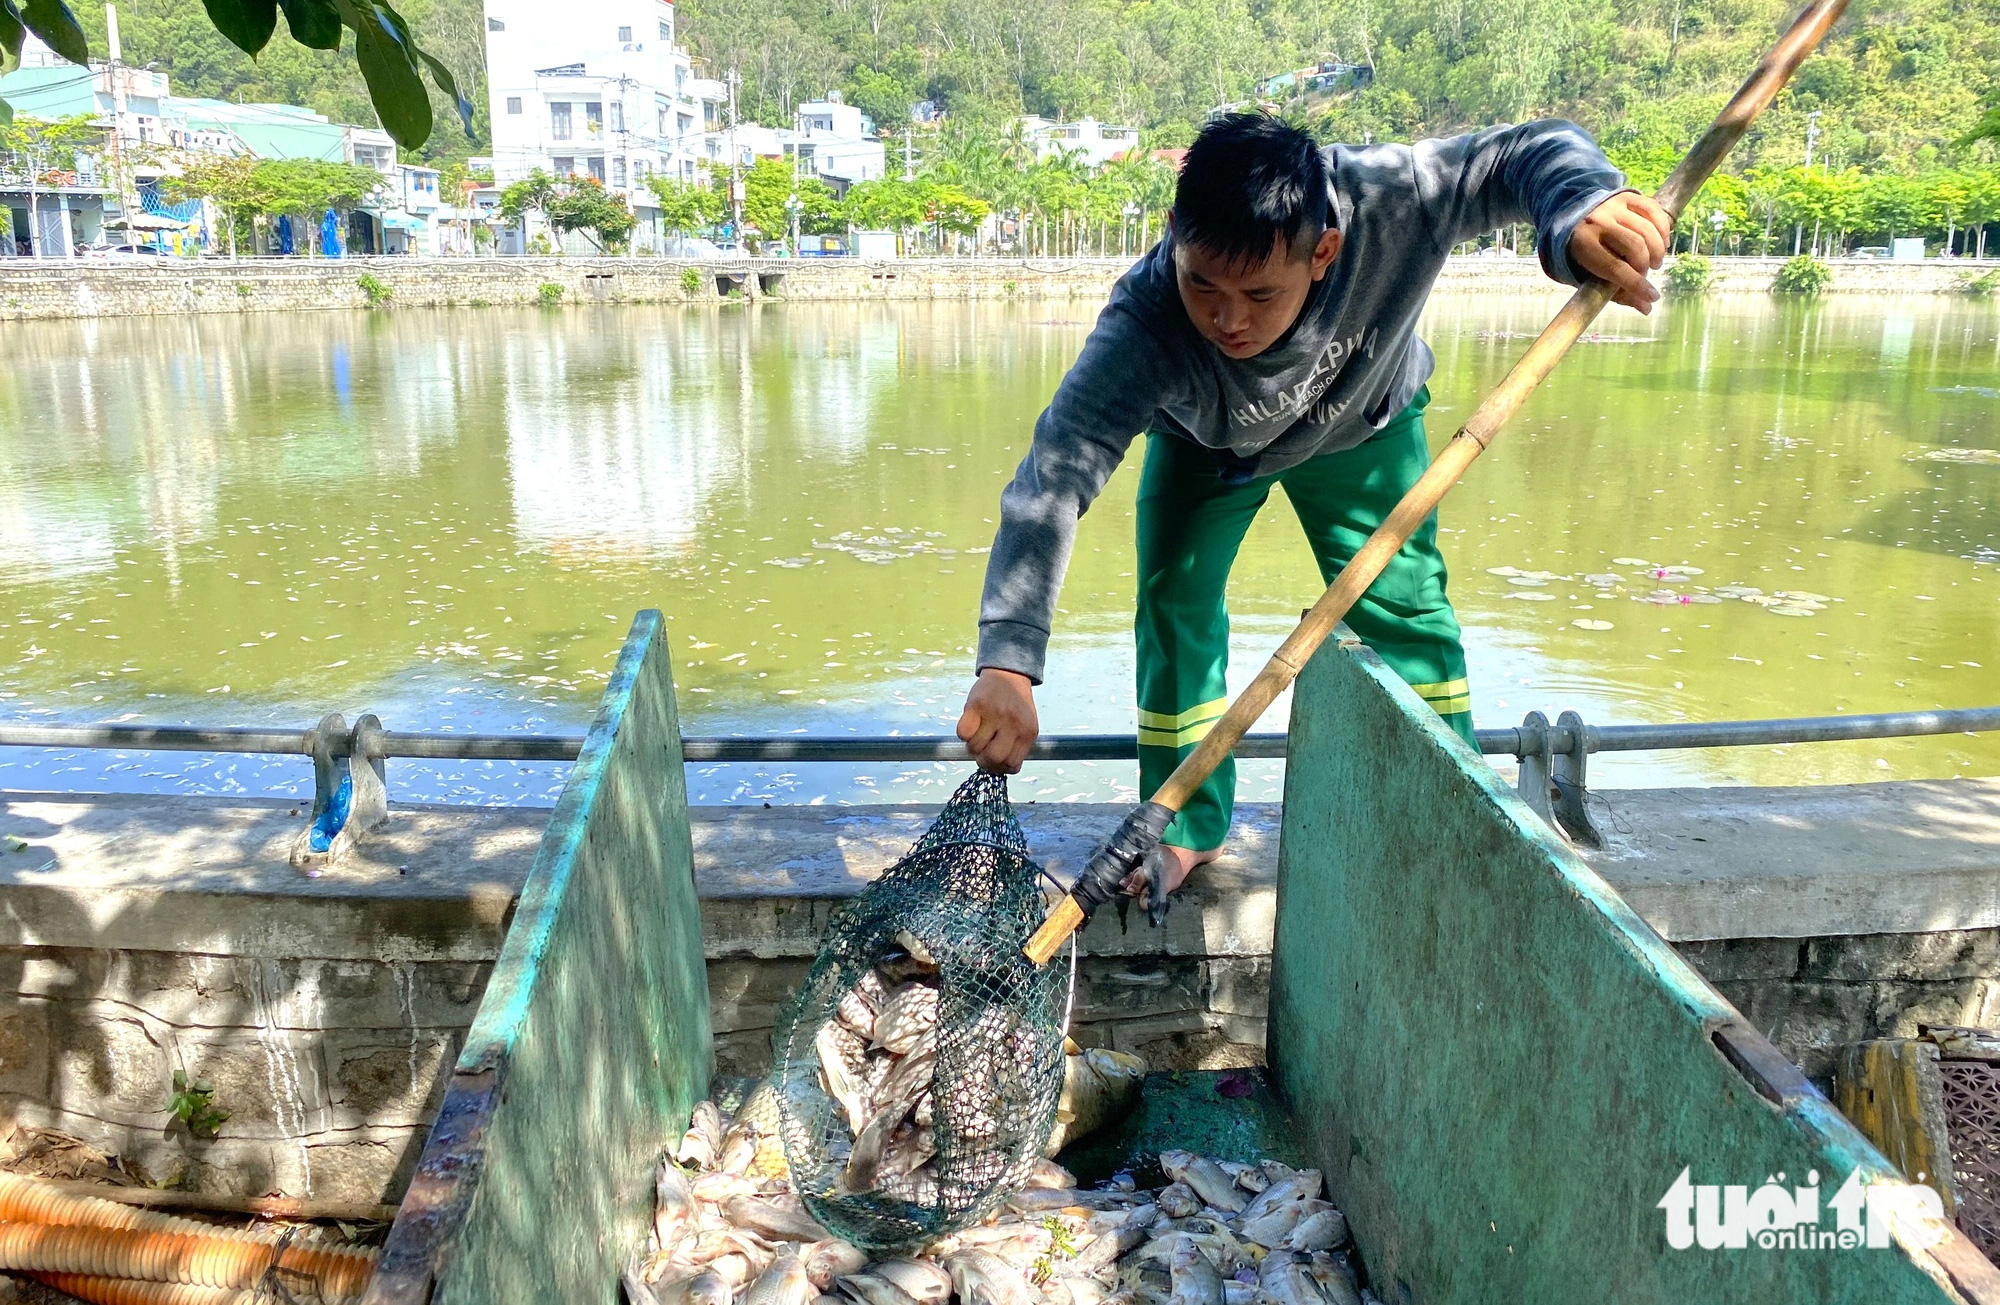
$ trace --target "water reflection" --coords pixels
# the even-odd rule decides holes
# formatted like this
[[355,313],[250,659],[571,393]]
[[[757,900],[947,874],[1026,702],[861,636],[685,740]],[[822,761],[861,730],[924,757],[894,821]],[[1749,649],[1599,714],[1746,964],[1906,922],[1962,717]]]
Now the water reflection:
[[[0,709],[35,718],[308,722],[325,709],[378,710],[393,727],[581,728],[634,608],[668,612],[688,729],[699,732],[946,732],[956,715],[996,495],[1096,312],[1090,304],[944,304],[448,310],[9,325],[0,391]],[[1443,537],[1470,643],[1476,716],[1484,725],[1574,706],[1596,721],[1693,719],[2000,702],[2000,533],[1993,510],[2000,491],[2000,313],[1965,301],[1840,299],[1804,306],[1744,295],[1607,316],[1445,506]],[[1082,524],[1042,707],[1049,730],[1130,729],[1131,467]],[[1819,781],[2000,771],[2000,740],[1947,739],[1600,761],[1599,781]],[[1438,357],[1432,435],[1441,441],[1541,328],[1559,295],[1441,296],[1425,318]],[[299,792],[305,768],[295,760],[19,755],[0,759],[9,786]],[[1232,584],[1234,681],[1241,683],[1318,589],[1310,557],[1282,505],[1252,529]],[[697,800],[834,800],[937,793],[957,777],[952,767],[697,767],[689,776]],[[399,795],[450,800],[547,800],[560,767],[398,767]],[[1041,766],[1016,791],[1046,798],[1131,797],[1129,766]],[[1274,795],[1279,767],[1249,765],[1246,792]]]

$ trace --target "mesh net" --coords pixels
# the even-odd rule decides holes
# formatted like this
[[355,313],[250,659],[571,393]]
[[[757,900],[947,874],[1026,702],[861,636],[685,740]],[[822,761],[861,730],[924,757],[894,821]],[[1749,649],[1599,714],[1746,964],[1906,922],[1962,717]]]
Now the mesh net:
[[871,1250],[911,1248],[982,1219],[1022,1184],[1049,1136],[1063,1080],[1062,1024],[1069,980],[1065,966],[1032,966],[1021,951],[1043,914],[1043,897],[1002,777],[978,773],[962,785],[912,850],[830,920],[814,964],[773,1031],[781,1135],[795,1188],[815,1218],[836,1235]]

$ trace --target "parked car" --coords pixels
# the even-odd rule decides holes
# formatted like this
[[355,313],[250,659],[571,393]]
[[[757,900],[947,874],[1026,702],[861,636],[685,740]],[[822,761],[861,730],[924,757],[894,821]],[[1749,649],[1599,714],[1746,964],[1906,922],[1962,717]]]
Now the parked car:
[[78,257],[115,259],[130,257],[144,257],[157,258],[165,256],[163,251],[153,245],[137,245],[85,244],[77,247],[76,252]]
[[1856,259],[1879,260],[1888,260],[1891,256],[1891,250],[1887,247],[1880,247],[1870,246],[1857,248],[1849,257]]

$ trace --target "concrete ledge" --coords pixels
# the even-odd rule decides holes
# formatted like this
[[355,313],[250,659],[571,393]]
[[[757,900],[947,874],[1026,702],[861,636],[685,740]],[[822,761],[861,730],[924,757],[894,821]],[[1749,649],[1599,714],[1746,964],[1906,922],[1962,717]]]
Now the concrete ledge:
[[1611,790],[1592,794],[1592,820],[1607,833],[1607,847],[1586,859],[1669,941],[1930,933],[2000,927],[2000,778],[1816,787]]

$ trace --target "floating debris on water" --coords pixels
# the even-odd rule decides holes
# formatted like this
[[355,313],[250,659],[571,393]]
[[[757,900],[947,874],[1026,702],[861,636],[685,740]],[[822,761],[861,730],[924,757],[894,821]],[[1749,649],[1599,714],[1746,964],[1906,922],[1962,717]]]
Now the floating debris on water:
[[1602,631],[1614,628],[1613,623],[1605,620],[1586,618],[1573,619],[1571,625],[1580,629],[1595,631]]
[[1967,465],[1983,465],[2000,466],[2000,450],[1977,448],[1938,448],[1916,455],[1913,459]]
[[1631,557],[1616,557],[1611,560],[1613,565],[1633,567],[1649,567],[1653,565],[1646,559]]
[[1539,602],[1554,601],[1555,595],[1549,593],[1529,590],[1528,591],[1510,592],[1502,596],[1506,599],[1522,600]]

